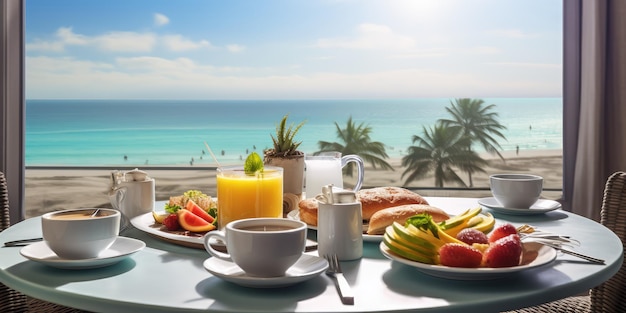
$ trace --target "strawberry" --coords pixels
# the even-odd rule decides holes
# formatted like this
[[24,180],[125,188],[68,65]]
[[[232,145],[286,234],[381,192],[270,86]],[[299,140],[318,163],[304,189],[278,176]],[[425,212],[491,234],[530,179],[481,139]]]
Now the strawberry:
[[520,238],[517,234],[512,234],[499,239],[491,244],[484,253],[483,260],[484,267],[490,267],[494,268],[515,266],[519,265],[522,252],[522,246]]
[[517,229],[511,224],[507,223],[500,226],[493,230],[489,237],[489,243],[491,243],[495,242],[501,238],[503,238],[512,234],[517,234]]
[[178,215],[175,213],[171,214],[170,214],[163,220],[163,224],[168,230],[172,231],[180,229],[180,224],[178,220]]
[[456,237],[459,241],[460,240],[469,245],[471,245],[475,243],[486,244],[488,243],[488,237],[482,232],[476,229],[472,228],[465,228],[458,233]]
[[468,245],[456,243],[447,243],[442,246],[439,250],[439,258],[440,264],[447,266],[456,267],[475,268],[480,266],[483,257],[481,252],[474,248]]

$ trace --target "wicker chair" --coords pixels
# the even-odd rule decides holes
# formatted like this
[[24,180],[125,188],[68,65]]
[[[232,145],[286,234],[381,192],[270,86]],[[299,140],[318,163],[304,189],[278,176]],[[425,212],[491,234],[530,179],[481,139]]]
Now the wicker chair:
[[[0,284],[0,312],[49,312],[72,313],[85,312],[83,311],[74,309],[29,297],[10,288],[1,283]],[[0,232],[4,230],[10,226],[9,204],[7,186],[4,173],[0,172]]]
[[[524,313],[545,312],[568,312],[604,312],[608,313],[619,312],[623,312],[626,301],[626,266],[622,265],[619,271],[610,279],[604,283],[598,286],[593,288],[587,296],[574,296],[532,307],[511,311],[510,312]],[[601,213],[601,223],[614,232],[621,240],[623,244],[626,243],[626,172],[616,172],[609,177],[605,187]]]

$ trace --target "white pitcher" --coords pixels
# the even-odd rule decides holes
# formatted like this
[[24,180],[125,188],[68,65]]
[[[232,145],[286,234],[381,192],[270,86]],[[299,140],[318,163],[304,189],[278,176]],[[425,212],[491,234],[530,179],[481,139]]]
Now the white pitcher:
[[155,180],[149,177],[147,173],[138,169],[135,169],[127,172],[113,171],[111,175],[111,188],[109,194],[110,201],[113,207],[122,213],[122,219],[120,225],[122,231],[130,225],[130,220],[135,217],[150,212],[154,209],[155,199]]
[[343,188],[343,179],[342,168],[346,166],[349,162],[355,162],[357,166],[357,180],[353,190],[354,192],[359,191],[363,183],[364,167],[364,161],[357,155],[347,155],[342,157],[340,152],[324,152],[314,156],[305,155],[305,190],[307,198],[313,198],[322,191],[322,187],[331,184],[336,187]]

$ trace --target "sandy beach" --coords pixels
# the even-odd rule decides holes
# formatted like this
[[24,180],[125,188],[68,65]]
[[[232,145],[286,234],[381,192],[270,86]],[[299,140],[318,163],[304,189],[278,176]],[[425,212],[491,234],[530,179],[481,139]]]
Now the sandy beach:
[[[405,169],[400,167],[401,158],[387,160],[397,170],[388,171],[366,167],[363,188],[386,186],[403,186],[425,196],[489,197],[489,175],[497,173],[531,173],[544,177],[544,190],[543,197],[549,199],[557,199],[561,196],[562,180],[562,150],[521,150],[518,155],[513,151],[503,151],[504,161],[490,155],[482,155],[489,163],[485,173],[475,173],[473,177],[474,189],[467,189],[457,186],[444,184],[444,189],[433,189],[434,177],[430,176],[405,186],[402,175]],[[112,169],[26,169],[25,217],[30,217],[57,210],[84,207],[111,207],[108,196]],[[144,170],[156,180],[156,200],[165,200],[174,195],[178,195],[189,189],[198,189],[212,196],[216,195],[216,171],[191,167],[180,167],[180,169],[160,169],[156,167]],[[353,185],[353,179],[346,177],[345,182],[346,187]],[[467,174],[460,174],[468,184]]]

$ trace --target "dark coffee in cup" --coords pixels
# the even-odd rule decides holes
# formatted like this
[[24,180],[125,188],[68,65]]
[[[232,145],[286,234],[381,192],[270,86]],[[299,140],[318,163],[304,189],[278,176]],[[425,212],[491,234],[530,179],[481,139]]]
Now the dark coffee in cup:
[[256,226],[249,226],[238,228],[239,229],[247,231],[263,232],[282,231],[293,229],[293,227],[284,226],[278,225],[258,225]]

